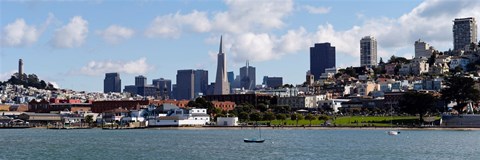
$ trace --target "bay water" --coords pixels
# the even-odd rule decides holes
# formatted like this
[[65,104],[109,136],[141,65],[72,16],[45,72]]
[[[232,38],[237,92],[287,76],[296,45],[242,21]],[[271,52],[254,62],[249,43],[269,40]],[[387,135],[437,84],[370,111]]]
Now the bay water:
[[101,159],[243,159],[369,159],[436,159],[480,159],[480,131],[442,130],[401,130],[401,134],[397,136],[390,136],[386,134],[387,130],[365,129],[261,129],[262,137],[266,139],[265,143],[244,143],[243,138],[259,137],[259,131],[251,128],[236,129],[184,128],[161,128],[159,129],[124,130],[111,130],[93,129],[71,130],[25,129],[0,129],[0,159]]

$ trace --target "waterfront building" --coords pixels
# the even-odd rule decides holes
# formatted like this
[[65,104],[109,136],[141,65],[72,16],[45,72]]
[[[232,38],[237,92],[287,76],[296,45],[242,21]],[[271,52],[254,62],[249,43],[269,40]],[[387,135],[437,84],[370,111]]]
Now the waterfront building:
[[360,66],[365,66],[370,68],[377,65],[377,43],[376,39],[372,36],[366,36],[361,39],[360,42]]
[[221,36],[220,43],[219,52],[217,56],[218,59],[216,60],[218,61],[217,66],[216,78],[214,90],[214,94],[217,95],[222,95],[229,94],[230,92],[229,86],[227,78],[226,69],[227,71],[226,64],[226,59],[225,54],[223,50],[222,38]]
[[256,81],[256,74],[255,67],[250,66],[248,60],[246,63],[246,66],[240,68],[240,77],[241,85],[240,87],[245,89],[247,90],[251,90],[255,89]]
[[239,117],[217,117],[217,126],[238,126],[239,121],[238,118]]
[[104,85],[104,93],[116,92],[119,93],[121,92],[121,81],[119,73],[107,73],[105,74]]
[[283,85],[283,78],[281,77],[267,77],[266,82],[266,86],[270,88],[275,88],[282,87]]
[[310,48],[310,70],[312,75],[314,75],[314,79],[317,80],[319,79],[321,74],[324,73],[326,68],[330,68],[335,67],[335,59],[336,61],[335,55],[336,55],[335,51],[335,47],[330,44],[331,43],[317,43],[314,45],[315,46]]
[[148,127],[174,126],[202,126],[208,124],[210,121],[210,117],[207,113],[207,109],[190,109],[190,110],[178,108],[179,109],[173,109],[169,111],[166,115],[162,115],[154,119],[152,119],[148,120]]
[[454,22],[453,27],[453,40],[454,50],[463,50],[472,43],[477,43],[477,25],[474,17],[470,17],[466,18],[457,18],[452,22]]
[[424,42],[419,39],[417,42],[416,40],[414,45],[415,49],[415,58],[422,58],[420,57],[430,58],[433,53],[435,49],[431,46],[425,42]]

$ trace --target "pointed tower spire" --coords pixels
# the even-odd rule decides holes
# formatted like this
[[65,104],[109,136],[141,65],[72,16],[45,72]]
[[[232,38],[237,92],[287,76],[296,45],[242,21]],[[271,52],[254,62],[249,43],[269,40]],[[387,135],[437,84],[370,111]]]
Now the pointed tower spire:
[[223,46],[222,39],[223,35],[221,35],[220,43],[219,52],[220,53],[224,53],[223,50]]

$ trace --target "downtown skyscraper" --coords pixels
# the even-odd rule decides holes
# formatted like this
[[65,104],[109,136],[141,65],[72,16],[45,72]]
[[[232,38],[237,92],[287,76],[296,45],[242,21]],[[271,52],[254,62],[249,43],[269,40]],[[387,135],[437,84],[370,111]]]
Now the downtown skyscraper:
[[219,52],[218,54],[216,78],[214,89],[214,94],[217,95],[222,95],[229,94],[230,92],[229,84],[228,81],[227,77],[226,60],[225,54],[223,50],[222,38],[221,36],[220,43]]
[[121,80],[119,74],[120,73],[107,73],[105,74],[104,85],[104,93],[115,92],[121,93]]
[[255,67],[250,66],[248,60],[246,63],[246,66],[240,68],[240,80],[241,85],[240,87],[248,90],[252,90],[255,89],[256,81],[256,71]]
[[321,74],[324,73],[326,68],[330,68],[335,67],[335,63],[336,57],[335,48],[333,45],[332,47],[330,43],[317,43],[314,45],[315,46],[310,48],[310,71],[313,76],[314,74],[314,79],[317,80],[319,79]]

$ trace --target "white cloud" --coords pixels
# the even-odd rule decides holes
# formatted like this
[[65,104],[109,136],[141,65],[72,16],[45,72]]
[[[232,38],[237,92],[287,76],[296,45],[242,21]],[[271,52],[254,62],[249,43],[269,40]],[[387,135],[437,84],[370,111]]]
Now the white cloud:
[[332,7],[316,7],[308,5],[306,5],[302,7],[307,10],[309,13],[314,14],[325,14],[330,12],[331,8]]
[[108,72],[117,72],[129,74],[144,74],[153,69],[153,67],[148,64],[146,60],[146,58],[139,58],[141,59],[130,61],[90,61],[87,65],[83,67],[78,70],[70,72],[73,74],[77,74],[79,73],[85,75],[92,76],[96,76],[104,74]]
[[258,34],[250,33],[247,33],[236,36],[231,49],[231,54],[233,59],[238,62],[241,62],[245,60],[254,59],[257,61],[263,61],[271,59],[275,57],[273,52],[275,45],[272,37],[265,33]]
[[103,39],[107,42],[113,44],[119,43],[120,41],[128,39],[134,35],[134,31],[131,29],[124,27],[116,25],[112,25],[102,31],[98,31],[97,33],[102,36]]
[[144,33],[148,37],[179,38],[184,31],[188,31],[200,33],[209,32],[215,32],[237,34],[241,34],[249,32],[256,32],[267,31],[271,29],[280,29],[285,25],[283,20],[293,9],[293,3],[291,0],[271,1],[253,1],[249,0],[241,1],[226,0],[225,2],[229,10],[222,12],[216,12],[212,14],[210,19],[207,12],[200,12],[195,10],[187,14],[178,13],[159,16],[154,19]]
[[221,32],[234,33],[242,33],[256,31],[263,31],[273,29],[281,29],[284,25],[283,19],[293,10],[293,3],[291,0],[271,1],[256,1],[248,0],[242,1],[228,0],[225,1],[228,8],[228,11],[216,13],[213,18],[212,22],[217,30]]
[[188,14],[182,14],[178,12],[175,14],[170,14],[156,17],[151,23],[149,27],[145,32],[146,37],[158,37],[177,38],[180,36],[183,30],[188,30],[196,32],[206,32],[211,30],[211,25],[206,12],[199,12],[195,10]]
[[53,47],[62,48],[69,48],[78,47],[82,45],[87,37],[88,31],[88,22],[85,20],[80,16],[76,16],[72,18],[68,24],[56,30],[53,39],[51,40],[51,44]]
[[19,47],[23,46],[30,45],[36,42],[41,34],[41,33],[37,27],[31,25],[27,25],[24,19],[16,19],[13,23],[7,24],[3,29],[3,31],[1,40],[2,46]]

